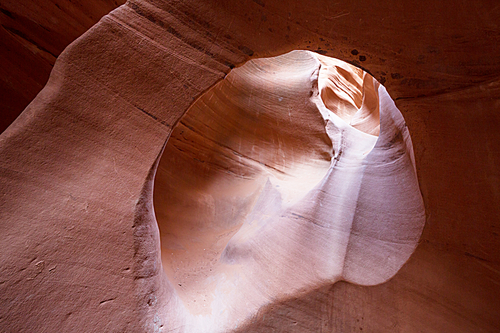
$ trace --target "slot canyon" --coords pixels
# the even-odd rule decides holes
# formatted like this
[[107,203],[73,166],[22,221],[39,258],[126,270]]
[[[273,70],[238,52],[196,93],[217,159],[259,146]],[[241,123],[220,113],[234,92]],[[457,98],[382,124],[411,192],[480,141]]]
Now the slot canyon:
[[181,333],[259,332],[500,332],[500,62],[500,5],[490,0],[394,1],[161,0],[40,0],[35,2],[0,0],[0,98],[2,107],[0,151],[0,332],[177,332]]

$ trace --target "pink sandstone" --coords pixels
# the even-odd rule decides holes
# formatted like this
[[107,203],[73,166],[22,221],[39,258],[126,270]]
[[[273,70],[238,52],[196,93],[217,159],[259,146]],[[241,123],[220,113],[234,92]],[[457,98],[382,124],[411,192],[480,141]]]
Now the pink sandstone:
[[[192,331],[279,332],[497,332],[500,328],[499,175],[500,145],[498,110],[499,80],[498,5],[484,0],[464,3],[426,1],[377,3],[312,1],[194,1],[132,0],[109,14],[60,54],[45,88],[0,138],[0,332],[107,332]],[[4,1],[1,6],[2,105],[21,105],[39,90],[56,55],[69,42],[115,5],[102,1],[90,10],[67,1],[42,0],[31,3]],[[255,108],[239,108],[239,115],[218,113],[216,122],[206,112],[217,108],[200,108],[199,103],[219,89],[233,89],[232,84],[270,93],[271,97],[241,89],[233,103],[251,102]],[[424,198],[427,223],[415,252],[401,269],[419,238],[423,215],[416,175]],[[265,75],[263,69],[244,70],[265,62],[280,73]],[[334,64],[317,53],[348,61],[356,66]],[[364,104],[360,87],[370,88],[374,87]],[[386,86],[403,114],[407,125],[382,85]],[[262,75],[281,82],[265,86]],[[373,146],[361,139],[380,135]],[[295,57],[293,70],[284,69],[290,57]],[[224,312],[210,315],[203,304]],[[350,89],[339,91],[333,88],[343,81]],[[293,106],[294,117],[279,105]],[[408,128],[415,144],[414,161]],[[211,167],[193,169],[209,160]],[[290,53],[293,49],[317,51]],[[72,26],[71,16],[81,22]],[[174,153],[179,147],[188,153]]]

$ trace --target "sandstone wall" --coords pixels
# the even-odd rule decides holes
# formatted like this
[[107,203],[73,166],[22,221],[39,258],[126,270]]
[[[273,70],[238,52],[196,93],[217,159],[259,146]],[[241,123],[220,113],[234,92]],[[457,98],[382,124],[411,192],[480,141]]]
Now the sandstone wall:
[[[1,176],[1,217],[0,328],[6,332],[104,331],[146,331],[178,329],[179,318],[167,315],[168,309],[180,307],[176,298],[169,298],[173,288],[162,280],[158,239],[154,238],[156,225],[151,203],[152,168],[175,124],[196,98],[250,58],[279,55],[295,49],[309,50],[344,60],[365,69],[386,87],[403,114],[413,139],[417,173],[426,208],[427,222],[415,254],[393,279],[379,286],[363,287],[343,282],[321,288],[262,308],[254,320],[239,327],[240,332],[353,332],[497,332],[500,327],[499,249],[500,208],[499,171],[500,153],[499,110],[500,85],[498,60],[500,8],[495,1],[381,1],[336,3],[328,1],[133,1],[110,13],[67,48],[56,61],[47,85],[14,123],[0,136]],[[102,2],[95,13],[83,16],[68,3],[57,3],[77,21],[65,16],[63,26],[51,1],[38,9],[2,2],[2,38],[3,103],[18,109],[42,87],[53,60],[64,46],[116,4]]]

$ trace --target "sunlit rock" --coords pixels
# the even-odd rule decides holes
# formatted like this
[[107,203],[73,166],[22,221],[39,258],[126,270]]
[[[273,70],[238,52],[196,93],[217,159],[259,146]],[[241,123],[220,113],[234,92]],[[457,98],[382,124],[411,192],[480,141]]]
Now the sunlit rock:
[[156,175],[154,205],[161,236],[163,268],[186,309],[188,331],[221,332],[251,318],[263,306],[342,280],[367,285],[382,283],[392,277],[413,252],[424,224],[424,210],[416,178],[411,141],[402,117],[384,88],[369,74],[344,62],[305,51],[295,51],[279,57],[255,59],[232,71],[220,82],[199,98],[177,124],[167,144]]

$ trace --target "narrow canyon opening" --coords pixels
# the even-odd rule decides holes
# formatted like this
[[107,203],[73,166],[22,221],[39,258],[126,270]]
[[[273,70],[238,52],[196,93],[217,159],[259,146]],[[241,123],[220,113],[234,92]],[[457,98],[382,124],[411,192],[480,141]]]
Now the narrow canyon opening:
[[[365,159],[376,145],[380,129],[379,84],[371,75],[356,67],[342,61],[306,51],[293,51],[279,57],[254,59],[231,71],[225,78],[196,100],[174,128],[159,164],[154,184],[154,207],[160,233],[162,263],[166,275],[186,307],[192,314],[210,314],[218,304],[231,302],[239,286],[260,280],[267,285],[246,300],[246,309],[238,312],[251,312],[252,305],[256,309],[270,299],[308,290],[323,282],[334,283],[342,278]],[[240,280],[222,288],[221,280]]]

